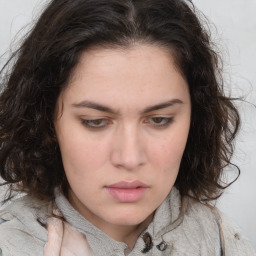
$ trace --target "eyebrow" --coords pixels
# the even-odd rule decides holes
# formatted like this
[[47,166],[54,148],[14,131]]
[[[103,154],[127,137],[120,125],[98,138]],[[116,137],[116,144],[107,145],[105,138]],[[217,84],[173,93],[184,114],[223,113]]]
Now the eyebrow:
[[144,114],[157,110],[163,109],[174,105],[177,104],[183,104],[183,102],[179,99],[172,99],[172,100],[155,105],[151,106],[150,106],[144,109],[142,112]]
[[[84,100],[84,101],[77,103],[72,104],[73,107],[78,108],[89,108],[104,112],[105,112],[118,115],[118,111],[113,109],[109,107],[95,102]],[[183,102],[179,99],[173,99],[169,101],[167,101],[162,103],[147,107],[145,109],[141,111],[141,114],[146,114],[152,112],[156,110],[164,109],[165,108],[170,107],[177,104],[183,104]]]

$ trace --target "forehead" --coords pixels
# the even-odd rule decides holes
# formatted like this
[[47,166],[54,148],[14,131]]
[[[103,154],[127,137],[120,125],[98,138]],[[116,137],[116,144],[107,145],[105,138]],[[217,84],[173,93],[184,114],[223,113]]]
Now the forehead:
[[[75,69],[73,73],[72,80],[76,79],[80,72],[85,73],[83,72],[88,71],[88,73],[95,72],[104,74],[105,72],[110,71],[111,66],[116,69],[118,65],[124,72],[130,71],[128,69],[124,70],[122,65],[130,66],[131,68],[135,68],[137,71],[142,73],[148,70],[148,69],[152,70],[157,71],[157,66],[159,71],[166,71],[165,66],[172,66],[178,72],[180,71],[180,67],[177,64],[176,58],[172,53],[172,49],[154,44],[150,44],[135,43],[135,44],[127,47],[117,46],[109,46],[103,47],[97,46],[90,48],[83,52]],[[115,63],[117,66],[114,67]]]
[[64,93],[74,100],[83,100],[84,97],[93,100],[99,100],[107,103],[111,102],[115,99],[116,104],[120,98],[129,99],[131,103],[136,104],[142,99],[149,101],[153,98],[163,97],[159,100],[168,100],[172,97],[183,97],[188,90],[186,81],[175,65],[175,61],[170,51],[163,47],[151,45],[135,45],[127,49],[119,48],[95,48],[84,52],[81,57],[78,64],[74,70],[72,77],[68,86]]

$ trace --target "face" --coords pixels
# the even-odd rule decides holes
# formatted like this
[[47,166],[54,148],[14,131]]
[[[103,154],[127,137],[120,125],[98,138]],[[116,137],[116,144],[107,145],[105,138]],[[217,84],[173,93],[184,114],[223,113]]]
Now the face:
[[69,200],[76,210],[95,225],[108,233],[111,227],[122,226],[136,226],[151,218],[154,212],[164,200],[173,186],[176,179],[189,132],[191,108],[188,86],[184,78],[175,66],[171,54],[165,49],[157,46],[143,45],[137,45],[125,50],[117,49],[92,49],[83,54],[70,82],[66,89],[62,92],[58,100],[60,110],[55,121],[55,127],[66,175],[70,186],[69,193]]

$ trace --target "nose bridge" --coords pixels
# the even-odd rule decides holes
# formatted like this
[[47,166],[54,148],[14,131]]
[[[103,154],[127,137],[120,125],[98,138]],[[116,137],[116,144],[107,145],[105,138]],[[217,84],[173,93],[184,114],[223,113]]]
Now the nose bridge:
[[140,132],[139,127],[133,124],[127,124],[120,127],[117,132],[114,144],[114,146],[112,154],[112,160],[114,165],[127,169],[134,169],[141,165],[145,162],[145,155],[143,141]]

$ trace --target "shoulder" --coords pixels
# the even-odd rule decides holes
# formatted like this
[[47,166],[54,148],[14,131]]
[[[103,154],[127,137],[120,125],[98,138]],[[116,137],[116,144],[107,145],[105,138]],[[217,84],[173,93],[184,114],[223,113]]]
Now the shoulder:
[[191,216],[193,221],[200,224],[201,228],[201,232],[208,235],[211,233],[215,232],[220,243],[220,247],[225,254],[225,256],[231,256],[235,255],[244,256],[254,256],[256,255],[250,243],[246,237],[242,234],[241,229],[224,214],[218,210],[218,208],[206,205],[199,202],[195,202],[194,200],[190,200],[189,206],[187,212],[187,216]]
[[168,243],[169,243],[174,255],[221,255],[216,251],[219,251],[219,237],[218,228],[215,219],[214,215],[209,207],[194,200],[187,197],[181,198],[177,190],[173,190],[169,199],[169,207],[166,211],[170,211],[171,223],[166,227],[162,230],[165,232],[162,237]]
[[172,231],[167,233],[170,237],[169,241],[175,241],[176,247],[183,250],[181,255],[192,255],[187,253],[187,251],[191,250],[191,252],[200,251],[202,255],[220,255],[231,256],[235,255],[242,256],[256,256],[253,251],[253,249],[249,242],[242,234],[237,226],[233,223],[222,213],[215,207],[204,204],[188,197],[181,198],[177,190],[172,191],[170,199],[171,213],[173,213],[173,208],[179,209],[179,216],[170,227],[172,227]]
[[41,255],[43,250],[42,249],[44,245],[47,240],[47,230],[39,224],[38,219],[46,213],[46,208],[43,204],[40,209],[40,204],[33,199],[27,196],[25,196],[14,201],[5,207],[0,210],[0,247],[2,251],[3,256],[20,255]]
[[220,233],[222,238],[224,250],[225,250],[226,256],[240,255],[243,256],[255,256],[256,254],[249,241],[243,234],[239,226],[232,221],[228,217],[221,213],[219,213],[219,217],[218,220],[220,228]]

